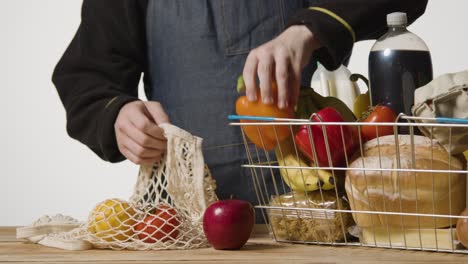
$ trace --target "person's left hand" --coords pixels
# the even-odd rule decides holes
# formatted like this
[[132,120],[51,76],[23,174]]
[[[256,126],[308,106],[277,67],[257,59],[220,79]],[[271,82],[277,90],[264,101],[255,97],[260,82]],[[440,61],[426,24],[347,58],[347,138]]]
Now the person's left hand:
[[304,25],[296,25],[288,28],[284,32],[274,39],[252,50],[249,54],[246,61],[243,72],[243,76],[246,88],[246,94],[249,101],[256,101],[258,85],[256,79],[258,73],[259,83],[263,103],[268,104],[273,103],[272,82],[276,80],[278,87],[278,107],[282,109],[296,104],[299,94],[301,75],[303,69],[309,61],[313,53],[320,45],[319,41],[315,38],[313,33]]

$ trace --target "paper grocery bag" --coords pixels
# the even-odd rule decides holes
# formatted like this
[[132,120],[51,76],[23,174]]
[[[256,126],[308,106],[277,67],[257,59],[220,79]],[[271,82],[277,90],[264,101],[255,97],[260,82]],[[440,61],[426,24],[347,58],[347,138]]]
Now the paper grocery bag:
[[[468,119],[468,70],[460,72],[443,75],[435,79],[426,85],[415,90],[415,101],[412,110],[413,115],[419,117],[433,118],[438,117],[459,118]],[[431,137],[439,141],[450,154],[456,155],[461,153],[468,149],[468,127],[451,128],[447,127],[419,127],[419,130],[428,137]],[[418,120],[415,122],[422,122],[432,123],[432,120]]]

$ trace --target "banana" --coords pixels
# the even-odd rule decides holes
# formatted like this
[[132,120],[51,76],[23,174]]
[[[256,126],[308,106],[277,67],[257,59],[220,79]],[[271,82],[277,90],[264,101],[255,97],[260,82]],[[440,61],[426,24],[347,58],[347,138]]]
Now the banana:
[[[317,169],[317,170],[312,171],[315,172],[319,175],[318,176],[323,184],[322,187],[323,190],[330,190],[334,188],[335,188],[335,182],[333,176],[331,172],[326,170]],[[315,165],[310,165],[313,166]]]
[[291,167],[307,167],[309,166],[306,161],[301,156],[297,157],[291,137],[281,143],[275,148],[275,153],[280,167],[280,174],[285,182],[292,190],[300,192],[308,192],[318,190],[321,188],[323,190],[329,190],[335,187],[333,175],[329,171],[323,170],[296,169]]

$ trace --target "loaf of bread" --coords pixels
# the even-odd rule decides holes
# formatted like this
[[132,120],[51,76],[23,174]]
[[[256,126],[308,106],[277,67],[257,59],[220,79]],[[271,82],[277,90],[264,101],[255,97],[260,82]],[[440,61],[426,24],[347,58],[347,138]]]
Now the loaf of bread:
[[410,229],[394,228],[378,227],[376,228],[371,227],[367,228],[363,228],[360,237],[360,242],[366,246],[390,247],[405,248],[415,248],[452,250],[457,248],[456,233],[454,228],[436,229],[423,228],[419,229],[418,228]]
[[[427,172],[419,172],[413,170],[462,170],[463,166],[456,158],[451,156],[435,141],[423,136],[400,135],[396,143],[394,134],[374,139],[364,144],[362,155],[353,161],[349,166],[346,176],[345,187],[352,211],[392,212],[397,214],[374,214],[353,212],[353,217],[359,227],[374,227],[383,226],[413,228],[441,228],[454,225],[457,220],[444,217],[397,215],[401,213],[408,213],[446,215],[458,215],[465,208],[466,184],[467,173]],[[379,171],[371,169],[385,169]]]

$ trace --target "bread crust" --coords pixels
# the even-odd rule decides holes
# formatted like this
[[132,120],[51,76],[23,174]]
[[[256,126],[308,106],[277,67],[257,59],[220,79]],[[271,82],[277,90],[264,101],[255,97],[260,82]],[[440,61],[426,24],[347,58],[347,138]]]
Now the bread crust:
[[[424,172],[405,171],[353,170],[347,170],[345,186],[352,210],[367,211],[376,211],[402,213],[436,214],[441,215],[458,215],[465,208],[466,182],[466,173]],[[362,155],[349,164],[349,168],[383,169],[456,170],[462,170],[463,166],[458,159],[449,155],[436,141],[422,136],[415,136],[412,140],[410,135],[402,135],[398,136],[396,145],[394,135],[389,135],[372,140],[364,144]],[[431,217],[427,216],[409,216],[357,213],[353,213],[353,217],[358,225],[362,227],[383,226],[414,228],[441,228],[455,225],[456,219]],[[414,148],[410,143],[414,141]]]

